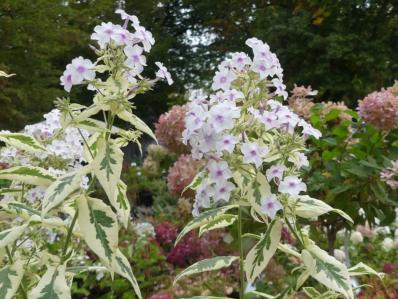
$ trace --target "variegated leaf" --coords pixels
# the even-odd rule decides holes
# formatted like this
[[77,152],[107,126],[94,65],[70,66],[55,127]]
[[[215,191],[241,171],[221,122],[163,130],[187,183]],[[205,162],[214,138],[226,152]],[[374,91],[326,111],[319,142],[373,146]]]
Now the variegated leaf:
[[48,188],[45,193],[42,206],[42,214],[43,216],[49,211],[57,206],[67,198],[70,194],[79,189],[81,184],[82,178],[87,172],[87,168],[83,167],[71,173],[68,173],[60,177],[54,182]]
[[177,275],[174,281],[174,284],[183,277],[204,272],[218,270],[222,268],[228,267],[235,261],[239,259],[239,257],[235,256],[219,256],[221,257],[216,257],[200,261],[190,266]]
[[97,254],[108,266],[111,264],[118,246],[118,230],[117,219],[110,206],[107,205],[98,199],[86,197],[82,195],[77,197],[77,202],[79,214],[78,215],[78,222],[80,229],[87,244],[93,252]]
[[199,233],[199,237],[200,237],[205,233],[212,230],[223,228],[227,227],[231,225],[238,219],[238,215],[227,214],[223,214],[225,215],[221,215],[212,221],[200,227]]
[[96,120],[91,118],[88,118],[80,121],[76,121],[76,119],[73,123],[73,126],[77,128],[83,129],[87,131],[92,133],[95,132],[103,133],[104,132],[110,132],[110,130],[109,130],[104,122]]
[[9,299],[13,298],[17,291],[19,287],[21,281],[24,274],[23,260],[17,259],[12,265],[8,265],[0,269],[0,298],[5,299]]
[[181,195],[185,193],[188,189],[196,190],[203,180],[204,178],[204,173],[205,172],[201,171],[197,173],[189,185],[186,186],[181,193]]
[[149,135],[151,137],[157,142],[157,141],[156,137],[151,129],[139,118],[135,115],[127,111],[123,111],[119,113],[118,112],[118,117],[123,120],[130,123],[131,124],[138,130]]
[[29,293],[28,298],[33,299],[70,299],[71,297],[70,289],[66,280],[65,275],[65,265],[60,265],[58,266],[48,266],[47,270],[43,276],[40,280],[37,286]]
[[92,167],[95,174],[107,195],[110,201],[115,201],[114,197],[117,193],[117,185],[120,179],[122,169],[123,157],[123,153],[120,149],[116,144],[114,140],[109,140],[108,142],[102,137],[98,142],[97,154],[94,159],[92,163]]
[[2,71],[0,71],[0,77],[11,77],[17,75],[15,74],[7,74],[6,72]]
[[37,140],[31,136],[25,134],[19,133],[9,133],[1,132],[0,135],[0,141],[2,141],[9,145],[14,147],[18,149],[24,150],[30,152],[37,152],[46,151],[45,147]]
[[137,281],[134,275],[129,262],[122,252],[118,249],[112,263],[112,270],[118,274],[129,280],[138,298],[141,299],[142,297],[140,289]]
[[0,179],[9,180],[13,180],[31,185],[48,186],[56,180],[54,176],[44,169],[39,167],[29,166],[17,166],[11,168],[5,169],[0,171]]
[[2,248],[16,241],[24,232],[27,227],[27,223],[23,225],[14,227],[11,228],[0,232],[0,248]]
[[93,156],[94,158],[97,154],[98,148],[98,142],[99,140],[103,135],[99,133],[93,133],[87,141],[89,148],[89,150],[85,144],[84,147],[84,157],[87,162],[90,163],[93,161]]
[[204,225],[212,221],[218,217],[219,216],[225,214],[225,212],[231,209],[236,208],[239,206],[237,205],[229,205],[209,210],[202,213],[197,217],[190,221],[183,229],[178,236],[175,242],[176,245],[187,233]]
[[295,211],[298,216],[305,218],[315,218],[326,213],[333,212],[337,213],[344,218],[353,224],[352,218],[344,212],[340,210],[333,208],[324,202],[320,200],[312,198],[306,195],[300,196],[295,200],[292,201],[295,206]]
[[385,275],[385,273],[376,271],[367,265],[361,262],[356,265],[348,269],[350,277],[351,276],[355,276],[370,275],[374,275],[380,278],[381,279],[383,279]]
[[130,220],[130,211],[131,209],[129,200],[126,193],[127,191],[127,187],[125,183],[121,180],[117,183],[116,187],[117,187],[115,191],[116,193],[111,199],[110,197],[110,202],[115,209],[117,213],[118,218],[126,229]]
[[336,299],[341,298],[341,295],[337,293],[332,291],[328,291],[324,293],[321,293],[314,288],[312,287],[307,287],[303,288],[304,293],[312,299]]
[[281,238],[282,222],[279,218],[275,218],[269,225],[265,234],[261,238],[257,244],[250,250],[246,257],[244,265],[247,280],[251,283],[261,274],[276,251]]
[[353,299],[354,297],[348,270],[346,266],[333,257],[327,254],[326,252],[315,245],[310,245],[302,251],[302,259],[305,265],[311,272],[311,276],[330,289],[340,293],[350,299]]
[[250,294],[255,295],[261,298],[272,299],[274,299],[279,298],[262,292],[256,291],[251,291],[247,293]]
[[[261,210],[261,198],[270,195],[271,191],[270,186],[265,176],[260,172],[258,172],[257,175],[256,179],[253,183],[249,185],[246,196],[252,208],[257,214],[262,215],[264,214]],[[261,220],[259,220],[259,222],[264,222]]]

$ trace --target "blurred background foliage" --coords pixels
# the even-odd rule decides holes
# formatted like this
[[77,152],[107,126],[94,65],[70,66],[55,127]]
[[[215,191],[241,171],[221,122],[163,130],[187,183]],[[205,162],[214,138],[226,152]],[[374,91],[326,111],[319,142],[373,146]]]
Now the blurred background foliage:
[[[160,85],[152,92],[136,99],[137,114],[152,124],[161,113],[174,104],[183,102],[188,88],[206,88],[216,65],[229,51],[240,51],[246,48],[244,41],[249,37],[255,36],[269,43],[272,49],[278,56],[285,71],[285,80],[290,91],[294,83],[310,85],[319,90],[320,98],[335,101],[343,101],[354,109],[358,100],[370,92],[392,84],[398,73],[398,1],[370,0],[289,0],[267,1],[231,0],[227,1],[201,0],[129,0],[123,1],[105,0],[1,0],[0,5],[0,69],[18,75],[8,80],[0,80],[0,128],[16,130],[31,122],[40,120],[43,113],[49,111],[55,98],[66,94],[59,85],[59,78],[68,62],[77,55],[93,58],[88,45],[93,27],[103,21],[119,22],[114,10],[122,4],[127,12],[137,15],[143,25],[154,33],[156,45],[148,58],[148,62],[162,61],[171,71],[176,83],[172,86]],[[89,92],[75,91],[71,95],[72,100],[84,103],[90,100]],[[155,70],[148,68],[148,76]]]

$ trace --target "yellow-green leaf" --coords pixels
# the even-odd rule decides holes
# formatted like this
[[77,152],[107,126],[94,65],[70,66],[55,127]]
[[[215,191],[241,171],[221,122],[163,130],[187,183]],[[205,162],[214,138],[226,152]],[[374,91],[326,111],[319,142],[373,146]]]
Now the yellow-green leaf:
[[129,200],[126,193],[127,191],[127,187],[125,183],[122,181],[120,179],[116,186],[117,187],[115,191],[116,193],[110,200],[111,205],[115,208],[117,215],[118,218],[125,228],[127,228],[128,224],[130,221],[130,211],[131,209]]
[[212,221],[221,215],[225,214],[225,212],[231,209],[236,208],[239,206],[234,204],[235,205],[229,205],[209,210],[202,213],[197,217],[190,221],[183,229],[178,236],[175,242],[176,245],[187,233],[204,225],[211,222]]
[[269,225],[265,234],[261,238],[258,242],[249,252],[246,257],[244,265],[247,280],[251,283],[261,274],[276,251],[281,238],[282,222],[279,218],[275,218]]
[[30,152],[37,152],[46,151],[45,147],[37,140],[31,136],[25,134],[19,133],[11,133],[1,132],[0,135],[0,141],[2,141],[9,145],[14,147],[18,149],[24,150]]
[[78,222],[80,229],[87,244],[93,252],[97,254],[106,264],[107,266],[111,265],[116,251],[118,247],[118,230],[117,219],[110,206],[106,205],[103,201],[94,198],[90,198],[83,195],[76,198],[78,207]]
[[354,297],[349,274],[347,267],[336,259],[328,254],[317,246],[312,244],[302,251],[302,259],[304,264],[311,273],[311,276],[330,289],[340,293],[350,299],[353,299]]
[[231,225],[238,219],[238,215],[227,214],[223,214],[225,215],[221,215],[215,219],[204,225],[200,227],[199,233],[199,237],[203,235],[205,233],[212,230],[223,228],[227,227]]
[[305,218],[315,218],[321,215],[331,212],[337,213],[344,218],[353,224],[352,218],[342,211],[337,209],[333,208],[324,202],[320,200],[309,197],[311,196],[303,195],[305,196],[300,196],[296,199],[290,199],[295,207],[295,211],[298,216]]
[[141,299],[142,297],[140,289],[137,281],[134,275],[129,262],[119,249],[118,249],[115,256],[113,260],[112,267],[113,271],[127,279],[128,279],[132,286],[138,298]]
[[11,77],[17,75],[15,74],[7,74],[6,72],[2,71],[0,71],[0,77]]
[[57,206],[67,198],[70,194],[79,189],[81,184],[82,178],[86,173],[88,169],[84,167],[70,173],[68,173],[60,177],[54,182],[48,188],[45,193],[42,206],[42,214],[43,216],[49,211]]
[[123,111],[119,113],[118,112],[118,117],[123,120],[130,123],[131,124],[138,130],[149,135],[151,137],[157,142],[156,136],[154,135],[153,131],[149,128],[145,122],[144,122],[139,118],[135,115],[127,111]]
[[123,157],[123,153],[120,149],[116,144],[114,140],[108,140],[108,143],[104,138],[98,139],[97,149],[97,153],[92,163],[92,168],[95,174],[107,195],[110,201],[114,202],[117,200],[113,197],[118,194],[117,192],[117,188],[120,178],[122,169]]
[[218,270],[222,268],[228,267],[235,261],[239,259],[239,257],[235,256],[219,256],[221,257],[216,257],[200,261],[190,266],[177,275],[174,281],[174,284],[183,277],[204,272]]
[[19,287],[21,281],[24,274],[24,266],[23,268],[24,263],[22,259],[17,259],[12,265],[8,265],[0,269],[0,298],[5,299],[9,299],[13,298],[17,291]]
[[40,280],[37,286],[29,293],[28,298],[31,299],[70,299],[71,297],[70,289],[67,283],[65,276],[65,265],[60,265],[58,266],[48,266],[47,270],[43,276]]
[[43,168],[31,166],[18,166],[6,169],[0,171],[0,179],[8,180],[12,180],[27,184],[32,185],[48,186],[56,180],[56,177],[55,177]]
[[4,247],[16,241],[24,232],[27,227],[27,224],[24,224],[24,225],[13,227],[9,229],[1,231],[0,234],[0,248]]

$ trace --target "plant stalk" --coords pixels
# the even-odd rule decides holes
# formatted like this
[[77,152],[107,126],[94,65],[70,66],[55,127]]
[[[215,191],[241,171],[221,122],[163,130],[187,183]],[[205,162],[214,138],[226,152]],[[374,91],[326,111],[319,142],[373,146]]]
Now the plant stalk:
[[68,230],[66,239],[64,245],[62,253],[62,255],[64,258],[66,254],[68,249],[68,246],[72,236],[74,226],[75,226],[78,216],[78,209],[76,209],[76,211],[71,223],[71,224]]
[[238,232],[240,259],[239,258],[240,264],[239,268],[240,272],[240,290],[239,295],[240,293],[240,299],[244,299],[245,286],[244,275],[244,257],[243,246],[242,227],[242,208],[240,204],[239,203],[238,222]]

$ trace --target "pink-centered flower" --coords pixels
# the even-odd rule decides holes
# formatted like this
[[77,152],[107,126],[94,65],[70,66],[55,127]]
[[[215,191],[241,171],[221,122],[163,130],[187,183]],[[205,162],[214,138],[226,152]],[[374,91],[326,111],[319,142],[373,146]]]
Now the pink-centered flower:
[[217,183],[221,183],[227,180],[232,177],[232,172],[229,167],[227,162],[226,161],[222,161],[210,160],[211,161],[207,164],[207,168],[209,172],[210,179],[215,182]]
[[268,181],[270,181],[275,178],[277,178],[280,180],[282,180],[283,174],[286,169],[287,168],[283,165],[272,165],[266,172],[266,176]]
[[304,182],[296,176],[286,176],[283,181],[280,182],[278,189],[279,192],[291,195],[292,196],[298,196],[300,192],[308,190]]
[[271,195],[262,198],[261,201],[261,211],[272,219],[275,218],[276,213],[283,208],[282,204],[278,201],[277,196],[274,194],[269,194]]
[[166,67],[160,62],[155,62],[159,69],[156,73],[156,77],[158,78],[165,79],[169,85],[172,85],[174,81],[172,80],[171,75],[168,71]]
[[235,80],[236,79],[236,75],[231,71],[225,68],[216,72],[216,74],[214,78],[213,79],[212,89],[215,90],[221,89],[225,90],[229,90],[230,88],[231,82]]
[[263,161],[263,159],[269,152],[269,150],[267,146],[261,146],[258,144],[254,142],[247,142],[241,145],[241,151],[243,154],[243,161],[246,163],[253,163],[257,168],[261,166]]

